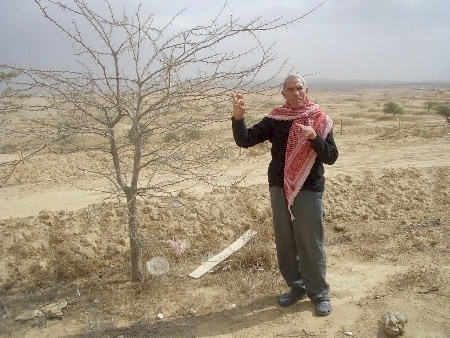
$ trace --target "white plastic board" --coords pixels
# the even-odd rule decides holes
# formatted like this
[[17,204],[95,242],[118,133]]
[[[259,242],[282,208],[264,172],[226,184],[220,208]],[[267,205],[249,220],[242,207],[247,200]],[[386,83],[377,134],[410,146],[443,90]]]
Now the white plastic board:
[[232,254],[238,250],[250,240],[257,232],[253,230],[249,230],[245,233],[228,247],[218,254],[212,257],[206,262],[204,263],[195,270],[188,275],[194,278],[198,278],[210,270],[222,261],[229,257]]

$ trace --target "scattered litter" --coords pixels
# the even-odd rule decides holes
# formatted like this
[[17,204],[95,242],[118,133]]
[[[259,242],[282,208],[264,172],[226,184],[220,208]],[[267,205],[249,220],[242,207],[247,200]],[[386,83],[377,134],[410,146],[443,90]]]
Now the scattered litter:
[[45,316],[45,315],[42,311],[38,310],[25,310],[15,317],[15,320],[18,321],[25,321],[36,318],[41,318]]
[[63,315],[62,309],[67,306],[67,300],[61,300],[61,301],[49,304],[39,309],[31,310],[26,310],[21,313],[15,317],[15,321],[24,321],[29,320],[35,318],[40,318],[44,317],[47,319],[54,319],[56,318],[61,319]]
[[189,274],[190,277],[197,278],[201,277],[205,273],[212,269],[215,266],[225,259],[238,250],[252,238],[257,232],[253,230],[249,230],[245,233],[228,247],[221,252],[204,263],[195,270]]
[[191,308],[187,310],[187,314],[191,316],[194,316],[197,312],[195,309]]
[[174,251],[177,256],[182,256],[186,250],[190,248],[190,245],[182,240],[177,239],[175,240],[167,240],[166,242]]
[[60,318],[64,315],[62,309],[66,307],[68,304],[66,300],[62,300],[59,302],[55,302],[41,308],[40,310],[44,313],[46,318]]
[[155,276],[164,274],[168,272],[169,270],[169,264],[167,260],[165,258],[161,257],[155,257],[148,261],[147,260],[146,266],[147,270],[151,275],[155,275]]
[[164,316],[163,313],[158,313],[157,316],[158,319],[161,320],[165,317]]

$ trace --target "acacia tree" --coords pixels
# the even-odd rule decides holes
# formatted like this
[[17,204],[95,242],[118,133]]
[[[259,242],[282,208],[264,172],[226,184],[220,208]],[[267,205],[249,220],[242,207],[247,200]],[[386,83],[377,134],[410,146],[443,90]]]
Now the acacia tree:
[[[103,163],[103,170],[90,171],[109,180],[111,192],[126,197],[128,216],[128,228],[130,244],[131,278],[136,282],[142,279],[141,241],[139,235],[138,196],[169,196],[181,182],[198,180],[214,184],[217,172],[211,169],[221,150],[216,141],[202,138],[201,143],[209,142],[208,147],[196,147],[196,136],[209,125],[229,118],[229,93],[236,88],[245,88],[253,93],[263,93],[268,84],[254,81],[255,77],[277,59],[272,45],[266,46],[261,39],[264,33],[291,26],[313,11],[289,19],[279,18],[267,20],[258,16],[247,21],[225,15],[226,3],[218,14],[205,25],[176,29],[176,22],[184,14],[181,10],[166,25],[158,25],[153,14],[143,17],[140,5],[133,16],[117,16],[108,0],[103,0],[103,10],[95,10],[82,0],[61,1],[55,0],[34,0],[45,17],[70,40],[73,46],[74,56],[79,66],[76,70],[46,70],[8,65],[1,65],[2,70],[21,74],[10,84],[17,93],[32,93],[41,97],[41,103],[25,107],[29,110],[47,112],[44,119],[40,113],[26,120],[31,127],[28,131],[42,147],[58,144],[65,150],[85,151],[96,161]],[[71,24],[65,25],[58,15],[60,11],[73,17]],[[233,50],[228,43],[238,42],[245,41],[244,48]],[[95,148],[92,142],[82,142],[87,138],[98,141]],[[276,75],[284,64],[271,74]]]
[[429,110],[435,108],[438,104],[437,102],[433,101],[426,101],[423,106],[427,109],[427,112],[431,111]]
[[437,113],[442,116],[446,119],[447,123],[450,123],[450,107],[442,104],[443,105],[436,105],[435,108],[434,108]]
[[402,114],[404,113],[404,109],[399,105],[396,103],[392,101],[390,101],[384,105],[383,112],[386,114],[391,114],[393,115]]

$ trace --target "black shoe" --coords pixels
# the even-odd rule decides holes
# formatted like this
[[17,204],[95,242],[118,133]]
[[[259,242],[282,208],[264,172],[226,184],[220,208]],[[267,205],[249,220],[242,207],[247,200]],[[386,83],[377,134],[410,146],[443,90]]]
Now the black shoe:
[[324,295],[314,300],[315,307],[315,311],[316,315],[321,316],[326,316],[330,314],[332,310],[332,307],[330,299],[328,295]]
[[278,297],[278,302],[281,307],[286,307],[292,305],[298,301],[306,297],[306,289],[301,288],[303,289],[292,289],[288,292],[283,294]]

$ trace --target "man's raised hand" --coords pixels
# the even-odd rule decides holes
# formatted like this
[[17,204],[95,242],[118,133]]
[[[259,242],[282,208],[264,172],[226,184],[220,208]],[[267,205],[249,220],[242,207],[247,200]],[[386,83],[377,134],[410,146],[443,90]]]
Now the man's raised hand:
[[233,116],[235,120],[242,120],[245,113],[245,105],[243,95],[239,93],[235,93],[231,94],[233,106]]

